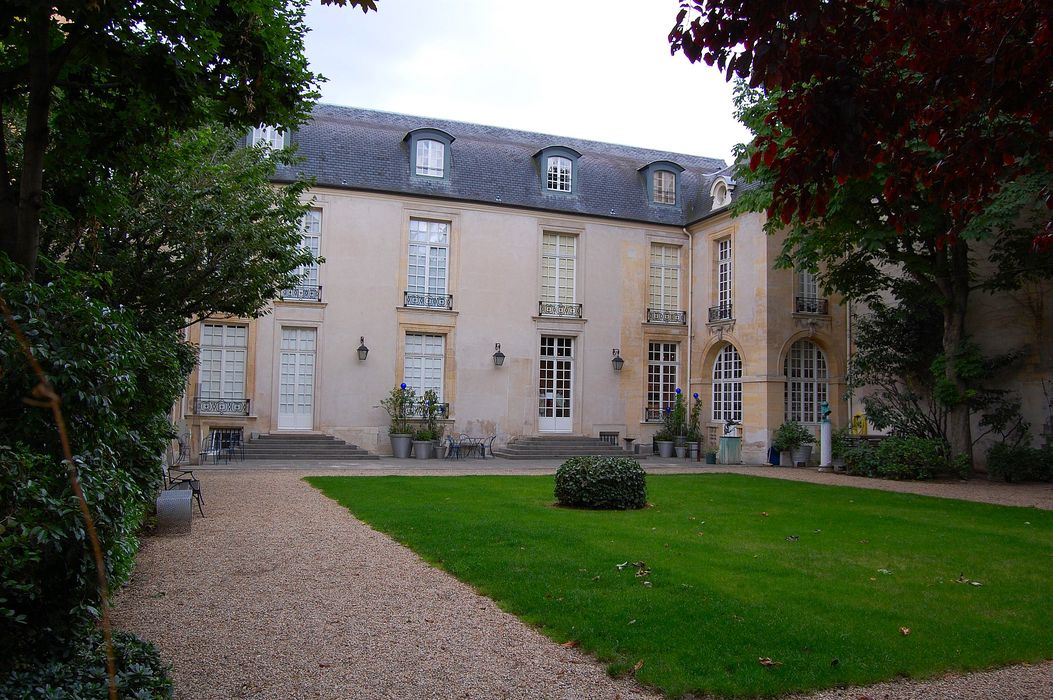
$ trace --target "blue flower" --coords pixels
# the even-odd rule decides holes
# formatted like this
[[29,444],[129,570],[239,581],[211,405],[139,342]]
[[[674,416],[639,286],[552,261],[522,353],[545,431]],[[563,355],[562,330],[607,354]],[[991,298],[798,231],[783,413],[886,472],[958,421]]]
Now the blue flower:
[[693,397],[696,401],[697,400],[699,399],[699,395],[696,391],[693,395]]
[[404,390],[407,388],[407,385],[404,383],[401,383],[400,387],[403,391]]
[[668,414],[672,412],[672,407],[668,405],[664,408],[664,412],[667,414]]
[[678,386],[675,391],[676,394],[679,395],[681,394],[681,390]]

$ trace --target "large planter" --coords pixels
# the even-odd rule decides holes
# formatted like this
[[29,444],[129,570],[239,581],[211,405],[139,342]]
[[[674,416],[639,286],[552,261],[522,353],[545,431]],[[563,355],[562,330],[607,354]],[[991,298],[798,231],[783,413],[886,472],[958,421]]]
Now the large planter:
[[717,462],[717,456],[716,452],[706,452],[705,455],[705,463],[708,464],[715,465]]
[[788,450],[784,450],[779,452],[779,460],[778,464],[782,467],[790,467],[794,466],[792,458],[792,452]]
[[675,448],[676,457],[679,459],[684,459],[687,453],[687,449],[686,445],[676,445]]
[[393,457],[403,459],[409,458],[412,450],[412,436],[409,434],[389,434],[392,449]]
[[411,442],[415,458],[421,460],[431,459],[434,445],[432,441],[419,441],[415,440]]
[[673,456],[674,444],[672,441],[657,441],[658,451],[659,457],[664,458],[670,458]]
[[688,444],[688,459],[697,460],[699,453],[699,446],[698,442],[692,442]]
[[799,464],[806,465],[810,458],[812,450],[812,445],[808,444],[809,445],[803,445],[794,450],[793,449],[792,458],[793,466],[797,466]]

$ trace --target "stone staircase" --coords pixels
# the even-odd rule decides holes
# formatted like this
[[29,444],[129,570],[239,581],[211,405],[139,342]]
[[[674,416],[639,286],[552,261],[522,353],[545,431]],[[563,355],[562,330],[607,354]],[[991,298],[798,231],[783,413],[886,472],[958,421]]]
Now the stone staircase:
[[625,451],[619,446],[606,442],[595,437],[562,435],[558,436],[525,436],[514,438],[506,446],[492,450],[495,456],[507,459],[531,459],[564,458],[582,455],[594,455],[643,459],[645,455],[636,455]]
[[377,455],[372,454],[354,445],[325,434],[265,434],[247,441],[244,452],[246,460],[300,460],[313,461],[336,460],[365,460],[380,459]]

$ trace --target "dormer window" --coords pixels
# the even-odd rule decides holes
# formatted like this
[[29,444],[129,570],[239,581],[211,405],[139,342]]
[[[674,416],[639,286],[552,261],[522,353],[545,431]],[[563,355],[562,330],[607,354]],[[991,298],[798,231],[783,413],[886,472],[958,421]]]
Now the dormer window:
[[452,152],[451,145],[455,139],[450,133],[434,128],[422,128],[408,132],[404,139],[409,145],[410,172],[413,177],[422,180],[449,180],[452,161]]
[[735,181],[721,176],[716,179],[711,189],[711,196],[713,201],[712,208],[716,209],[725,207],[731,203],[731,193],[735,186]]
[[680,184],[679,175],[684,171],[683,167],[670,161],[660,160],[651,163],[638,169],[643,175],[646,185],[648,201],[654,204],[669,206],[679,206],[680,202],[679,189]]
[[539,166],[541,177],[541,185],[544,191],[574,195],[577,191],[578,175],[576,166],[581,154],[571,148],[560,146],[549,146],[534,154]]
[[251,137],[251,145],[256,146],[260,146],[268,150],[282,150],[287,144],[286,132],[275,126],[265,125],[261,125],[252,129]]
[[445,172],[444,167],[445,145],[438,141],[427,139],[417,140],[416,157],[416,174],[421,176],[436,177],[443,177]]
[[547,158],[547,188],[554,191],[567,192],[572,192],[572,172],[573,164],[570,159],[557,156]]

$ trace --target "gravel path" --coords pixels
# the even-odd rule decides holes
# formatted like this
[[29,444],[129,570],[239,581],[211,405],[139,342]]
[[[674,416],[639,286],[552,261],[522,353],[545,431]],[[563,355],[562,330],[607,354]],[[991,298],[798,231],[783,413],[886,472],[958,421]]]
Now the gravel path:
[[[115,624],[155,642],[172,665],[177,699],[422,698],[567,698],[660,698],[629,679],[609,679],[602,664],[575,650],[558,646],[453,578],[424,564],[415,554],[364,525],[301,480],[308,473],[422,473],[417,465],[384,460],[377,464],[312,465],[310,470],[199,470],[205,489],[207,519],[195,518],[191,535],[145,538],[130,585],[117,597]],[[829,691],[811,697],[815,700],[947,700],[965,698],[1011,700],[1053,700],[1053,662],[923,682],[897,681],[868,688]],[[767,468],[726,468],[730,471],[827,483],[837,483],[1053,509],[1053,485],[1003,487],[986,483],[908,484],[853,479],[806,470]],[[466,464],[427,470],[427,474],[477,472],[498,468],[504,473],[551,473],[556,464]],[[649,471],[683,470],[681,465],[647,464]]]

